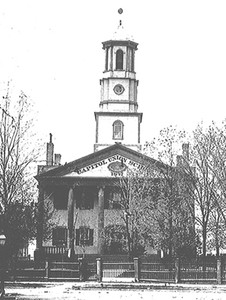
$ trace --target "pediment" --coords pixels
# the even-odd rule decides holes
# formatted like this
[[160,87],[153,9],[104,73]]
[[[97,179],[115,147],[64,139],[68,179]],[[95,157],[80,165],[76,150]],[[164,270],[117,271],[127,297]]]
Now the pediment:
[[71,162],[65,165],[48,171],[36,176],[37,179],[45,177],[62,177],[66,178],[75,177],[79,178],[82,177],[119,177],[123,176],[128,168],[134,170],[141,171],[145,169],[151,163],[156,163],[157,161],[138,152],[130,149],[120,144],[116,144]]
[[65,174],[65,176],[74,177],[109,177],[116,177],[123,176],[123,175],[128,168],[132,168],[134,169],[141,170],[145,169],[145,165],[139,162],[134,158],[130,157],[127,156],[126,153],[122,154],[116,152],[115,154],[111,154],[105,158],[99,159],[98,159],[94,162],[90,164],[89,162],[80,167],[76,167],[73,171],[67,174]]

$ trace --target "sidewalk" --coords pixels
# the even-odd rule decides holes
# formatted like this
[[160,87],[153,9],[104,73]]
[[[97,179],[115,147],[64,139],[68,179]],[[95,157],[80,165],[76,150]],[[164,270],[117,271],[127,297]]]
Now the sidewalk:
[[104,282],[100,283],[96,282],[49,282],[28,282],[16,281],[14,282],[7,282],[5,287],[6,295],[3,299],[14,300],[29,300],[33,299],[37,300],[67,300],[76,299],[89,300],[102,299],[107,300],[111,299],[140,300],[151,299],[165,299],[182,300],[197,299],[209,299],[213,300],[225,299],[226,285],[198,284],[181,284],[149,283],[113,282]]
[[211,290],[211,291],[215,290],[219,291],[226,292],[226,285],[207,284],[203,284],[177,283],[179,284],[171,283],[164,283],[142,282],[100,282],[92,281],[81,282],[49,281],[34,281],[36,282],[28,281],[16,281],[14,282],[6,282],[5,286],[6,288],[6,294],[18,292],[22,289],[48,289],[62,287],[66,288],[70,288],[74,290],[97,289],[127,289],[131,290],[135,289],[139,290],[140,289],[173,290]]

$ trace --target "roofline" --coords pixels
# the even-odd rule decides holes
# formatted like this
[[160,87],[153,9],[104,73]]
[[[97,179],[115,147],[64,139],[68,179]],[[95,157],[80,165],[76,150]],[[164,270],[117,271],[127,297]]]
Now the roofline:
[[124,150],[133,155],[139,156],[138,157],[142,160],[143,160],[148,163],[156,163],[160,166],[164,167],[164,164],[152,158],[134,150],[127,147],[119,143],[116,143],[108,147],[80,158],[65,164],[37,175],[33,177],[38,181],[45,178],[59,178],[64,175],[58,175],[54,177],[54,173],[55,174],[66,169],[67,171],[67,168],[70,173],[70,167],[71,167],[76,164],[80,167],[79,164],[81,164],[84,160],[88,160],[94,158],[99,155],[107,153],[110,151],[115,149]]

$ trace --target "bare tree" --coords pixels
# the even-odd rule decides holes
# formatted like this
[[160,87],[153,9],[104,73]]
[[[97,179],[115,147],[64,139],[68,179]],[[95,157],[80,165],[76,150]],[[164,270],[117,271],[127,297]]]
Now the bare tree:
[[121,194],[120,201],[120,210],[121,218],[123,222],[125,230],[125,234],[127,241],[127,249],[129,256],[140,254],[144,251],[145,245],[148,245],[148,240],[145,240],[144,229],[144,216],[148,208],[150,208],[150,200],[151,193],[150,191],[152,187],[150,183],[150,174],[147,170],[139,171],[131,169],[128,169],[126,175],[120,178],[118,185],[120,189]]
[[226,240],[225,239],[226,215],[226,192],[226,173],[225,169],[226,151],[226,123],[224,120],[220,126],[213,122],[210,124],[206,130],[202,129],[203,138],[209,146],[208,147],[208,166],[215,179],[214,190],[214,203],[213,207],[211,211],[209,228],[210,234],[210,239],[209,246],[216,249],[216,255],[219,256],[220,248],[224,248]]
[[208,235],[211,231],[211,217],[213,217],[212,213],[220,202],[218,202],[218,185],[217,178],[212,168],[211,152],[213,147],[211,131],[209,129],[205,130],[201,124],[194,131],[191,141],[190,162],[185,158],[183,162],[184,182],[183,182],[185,189],[185,198],[190,211],[193,215],[196,222],[196,228],[197,232],[201,232],[202,249],[202,253],[204,257],[206,256]]
[[151,155],[157,158],[162,163],[154,165],[158,174],[158,179],[156,182],[155,193],[156,205],[153,210],[148,210],[150,214],[149,219],[151,222],[150,231],[155,247],[164,250],[171,257],[174,255],[180,255],[185,252],[190,253],[195,249],[195,233],[191,215],[186,206],[181,181],[179,166],[183,157],[178,154],[181,149],[181,145],[183,145],[183,156],[188,156],[187,144],[183,143],[186,141],[186,133],[171,126],[162,130],[161,130],[158,138],[153,140],[151,143],[146,143],[145,150]]
[[31,173],[32,164],[36,161],[39,149],[32,144],[33,133],[32,130],[32,119],[29,114],[30,110],[30,103],[28,98],[22,91],[16,100],[10,96],[10,90],[8,86],[7,94],[3,99],[0,105],[1,116],[0,121],[0,213],[2,221],[2,226],[7,238],[7,245],[11,251],[16,253],[21,246],[35,235],[35,215],[36,207],[34,202],[35,198],[35,185]]

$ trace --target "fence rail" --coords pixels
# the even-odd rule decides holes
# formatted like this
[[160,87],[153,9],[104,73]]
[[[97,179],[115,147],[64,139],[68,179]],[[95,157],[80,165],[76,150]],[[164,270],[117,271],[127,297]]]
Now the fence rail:
[[103,278],[133,278],[135,277],[134,264],[133,262],[123,263],[108,263],[108,262],[102,264],[103,272]]
[[226,283],[226,260],[216,260],[209,262],[191,261],[187,262],[177,259],[171,263],[159,260],[158,262],[144,260],[136,258],[132,261],[120,262],[104,261],[100,258],[92,261],[81,259],[75,262],[46,262],[45,265],[41,264],[39,268],[34,267],[35,264],[31,262],[30,268],[27,264],[25,268],[21,266],[15,272],[15,276],[18,278],[35,279],[54,279],[87,280],[99,280],[97,281],[118,279],[123,280],[131,279],[135,281],[166,282],[192,282],[197,283],[202,282],[209,283]]
[[140,274],[140,279],[143,280],[161,281],[174,282],[175,278],[175,265],[170,263],[165,264],[161,263],[151,263],[143,262],[145,263],[141,263]]

